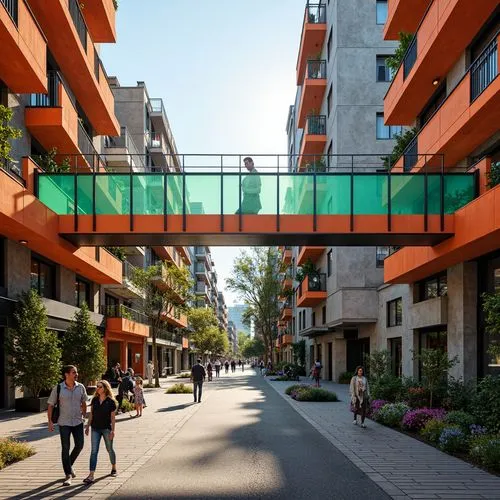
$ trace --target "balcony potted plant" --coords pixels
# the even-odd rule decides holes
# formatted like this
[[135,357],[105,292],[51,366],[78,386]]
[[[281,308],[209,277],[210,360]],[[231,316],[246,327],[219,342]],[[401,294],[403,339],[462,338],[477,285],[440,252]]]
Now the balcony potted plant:
[[7,170],[11,170],[18,175],[22,175],[17,163],[10,155],[12,147],[11,142],[12,140],[20,138],[22,135],[22,131],[9,124],[12,119],[13,113],[12,109],[6,107],[0,104],[0,167],[6,167]]

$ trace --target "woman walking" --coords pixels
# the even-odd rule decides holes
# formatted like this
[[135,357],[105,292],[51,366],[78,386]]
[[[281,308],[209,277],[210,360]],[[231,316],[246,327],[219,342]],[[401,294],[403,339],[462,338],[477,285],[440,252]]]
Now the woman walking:
[[143,388],[143,380],[141,377],[137,377],[135,381],[134,393],[135,405],[136,414],[135,417],[139,417],[142,416],[142,411],[145,403],[144,399]]
[[118,404],[114,397],[109,381],[102,380],[97,383],[95,394],[91,402],[91,413],[87,424],[85,428],[85,433],[88,437],[90,426],[92,430],[91,435],[91,444],[90,471],[88,477],[82,481],[88,485],[94,482],[94,478],[101,438],[103,438],[111,463],[111,476],[116,476],[117,472],[116,467],[116,456],[113,447],[113,443],[115,432],[115,417]]
[[212,381],[212,374],[213,370],[211,362],[209,361],[207,365],[207,369],[208,381]]
[[361,417],[361,427],[366,429],[365,418],[370,396],[369,387],[368,382],[364,374],[364,368],[361,366],[357,366],[355,374],[350,381],[350,391],[352,411],[354,412],[354,419],[353,424],[357,425],[358,421],[357,419],[358,413]]

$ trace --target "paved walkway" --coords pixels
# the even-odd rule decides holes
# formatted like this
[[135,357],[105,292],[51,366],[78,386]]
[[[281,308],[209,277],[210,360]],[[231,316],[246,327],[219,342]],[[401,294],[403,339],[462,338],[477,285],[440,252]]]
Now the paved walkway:
[[435,499],[439,498],[456,499],[500,499],[500,477],[494,476],[422,442],[389,428],[368,420],[366,430],[352,424],[352,415],[348,410],[348,386],[326,382],[321,386],[337,393],[341,403],[298,403],[283,393],[291,382],[272,382],[266,379],[272,387],[329,441],[386,492],[395,499]]

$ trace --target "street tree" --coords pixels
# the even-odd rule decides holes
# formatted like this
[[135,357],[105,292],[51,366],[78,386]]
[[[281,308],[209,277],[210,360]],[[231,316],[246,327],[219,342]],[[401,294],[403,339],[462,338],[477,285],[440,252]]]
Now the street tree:
[[238,351],[241,356],[242,352],[242,348],[247,339],[251,338],[250,337],[250,335],[245,332],[241,332],[241,331],[237,333],[238,345]]
[[155,377],[155,387],[160,387],[157,353],[157,339],[166,319],[178,312],[189,313],[189,303],[192,298],[190,291],[193,285],[188,267],[179,267],[174,263],[166,261],[144,269],[136,268],[132,277],[132,282],[142,293],[142,308],[148,319],[151,331],[153,362]]
[[259,338],[255,338],[253,339],[247,338],[244,343],[241,349],[241,353],[244,358],[261,358],[265,354],[266,350],[263,341]]
[[195,308],[190,310],[188,317],[192,332],[190,337],[192,342],[200,354],[211,353],[215,355],[221,355],[228,350],[229,344],[226,333],[218,328],[218,320],[213,310],[209,308]]

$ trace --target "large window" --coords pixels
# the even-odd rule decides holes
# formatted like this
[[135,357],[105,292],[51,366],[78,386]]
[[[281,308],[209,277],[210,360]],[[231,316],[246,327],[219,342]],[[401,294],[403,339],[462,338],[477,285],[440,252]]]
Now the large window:
[[376,267],[379,268],[383,268],[384,266],[384,262],[385,258],[389,255],[389,247],[385,246],[381,247],[376,247]]
[[90,287],[91,289],[90,283],[77,277],[75,281],[75,305],[78,307],[82,307],[85,302],[90,308]]
[[388,1],[386,0],[376,0],[376,22],[378,25],[382,25],[386,23],[387,18],[388,14]]
[[37,291],[40,296],[53,299],[55,296],[55,266],[36,257],[32,257],[31,262],[31,273],[30,280],[31,288]]
[[386,126],[384,123],[384,113],[377,113],[376,118],[376,139],[382,140],[393,139],[396,134],[401,134],[402,130],[402,126]]
[[394,300],[387,302],[387,326],[389,327],[398,326],[402,325],[402,297]]
[[393,75],[392,70],[388,67],[387,62],[388,56],[376,56],[376,82],[391,82]]
[[444,273],[439,275],[428,278],[418,283],[419,301],[422,301],[430,299],[447,295],[447,275],[448,274]]

